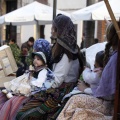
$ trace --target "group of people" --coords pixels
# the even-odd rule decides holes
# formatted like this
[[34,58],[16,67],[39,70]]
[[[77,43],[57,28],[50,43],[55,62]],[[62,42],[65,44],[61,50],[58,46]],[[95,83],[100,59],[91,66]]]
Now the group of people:
[[[43,39],[39,39],[34,42],[33,48],[33,52],[30,57],[33,58],[33,62],[34,70],[30,70],[28,77],[29,79],[25,80],[21,80],[17,87],[12,83],[16,82],[13,80],[6,84],[5,83],[6,92],[4,89],[0,94],[0,116],[2,120],[62,120],[60,119],[67,120],[85,120],[83,119],[92,120],[112,120],[114,100],[114,96],[116,87],[116,72],[117,50],[118,36],[113,24],[113,23],[109,24],[106,30],[107,45],[105,51],[101,51],[96,54],[95,63],[95,69],[93,70],[87,67],[84,68],[81,56],[79,47],[77,45],[76,35],[73,24],[70,18],[64,15],[60,14],[54,18],[52,23],[51,34],[51,38],[56,41],[52,47],[48,41]],[[76,87],[80,92],[81,90],[80,94],[71,96],[63,100],[64,96],[70,93]],[[27,91],[25,91],[24,86],[19,87],[21,83],[26,83],[29,87],[29,96]],[[7,93],[11,92],[13,96],[9,100],[5,93],[9,94]],[[78,80],[82,74],[83,80]]]
[[18,69],[17,73],[17,77],[21,75],[25,72],[26,69],[28,69],[29,65],[33,64],[32,63],[32,59],[31,61],[32,57],[31,56],[32,54],[34,42],[34,38],[32,37],[31,37],[27,40],[29,41],[27,41],[21,45],[21,48],[18,46],[14,38],[13,40],[12,37],[9,41],[8,45],[9,45],[11,49],[17,65],[19,69]]
[[[18,66],[18,67],[22,65],[23,63],[24,65],[27,64],[27,62],[25,62],[25,58],[23,58],[30,55],[28,54],[31,54],[33,50],[34,39],[35,38],[31,37],[27,40],[29,41],[26,41],[26,42],[22,44],[21,48],[18,46],[14,38],[13,40],[12,37],[9,41],[8,45],[9,45],[11,49],[16,62]],[[32,63],[28,63],[29,64],[27,65],[31,64]]]

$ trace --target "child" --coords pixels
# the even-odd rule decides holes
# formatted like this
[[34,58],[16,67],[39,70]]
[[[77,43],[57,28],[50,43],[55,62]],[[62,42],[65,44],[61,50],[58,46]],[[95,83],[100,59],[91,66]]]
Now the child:
[[92,90],[90,89],[93,89],[98,86],[101,76],[103,68],[103,61],[104,55],[104,51],[101,51],[96,54],[96,55],[94,67],[94,70],[92,70],[89,68],[87,66],[83,72],[83,78],[85,82],[85,83],[89,84],[90,87],[85,89],[84,92],[88,94],[92,94]]
[[[83,81],[80,80],[77,87],[74,88],[72,92],[71,92],[65,96],[64,95],[63,101],[66,97],[70,97],[72,95],[80,93],[84,93],[83,92],[87,94],[92,94],[92,90],[90,89],[93,89],[98,86],[101,75],[102,74],[103,66],[104,51],[101,51],[97,53],[95,59],[95,63],[94,68],[95,66],[94,70],[92,70],[88,67],[85,68],[82,74],[83,80]],[[83,88],[87,88],[83,91],[82,90],[82,86]],[[81,84],[83,85],[78,85]]]
[[4,83],[4,85],[6,89],[2,90],[2,92],[6,93],[8,98],[11,98],[12,96],[12,94],[21,94],[27,96],[28,96],[42,90],[45,90],[51,87],[52,82],[53,84],[54,78],[52,71],[47,68],[46,62],[46,58],[43,52],[34,52],[36,53],[32,53],[32,57],[34,58],[33,63],[34,67],[34,71],[31,77],[31,73],[33,72],[30,72],[21,76],[17,78],[17,80],[15,79],[9,82]]

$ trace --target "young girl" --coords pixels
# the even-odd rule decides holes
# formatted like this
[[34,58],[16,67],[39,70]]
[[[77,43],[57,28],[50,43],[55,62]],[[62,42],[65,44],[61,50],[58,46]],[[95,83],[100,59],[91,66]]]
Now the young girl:
[[[86,67],[85,70],[84,69],[82,76],[83,74],[83,79],[85,83],[86,83],[90,86],[88,87],[83,91],[88,94],[92,94],[92,90],[90,89],[96,88],[98,86],[101,76],[103,68],[103,61],[104,55],[104,51],[101,51],[97,53],[95,59],[94,70],[89,69],[91,68]],[[81,89],[79,85],[79,82],[78,85],[78,89]],[[83,84],[84,87],[84,82]]]
[[29,75],[32,73],[28,73],[21,76],[17,78],[17,80],[15,79],[9,82],[4,83],[4,85],[6,89],[2,90],[5,93],[7,93],[7,97],[10,98],[12,97],[12,94],[21,94],[27,96],[28,96],[42,90],[45,90],[51,87],[51,85],[54,79],[54,77],[51,70],[48,69],[46,63],[46,58],[43,52],[34,52],[36,53],[32,53],[32,57],[34,58],[33,63],[34,67],[34,71],[32,76]]
[[[92,94],[92,89],[97,87],[99,83],[101,76],[103,68],[103,61],[104,55],[104,51],[101,51],[96,54],[94,68],[95,66],[94,70],[92,70],[88,67],[85,68],[82,74],[83,80],[85,81],[80,80],[77,87],[74,88],[73,91],[66,95],[63,99],[64,100],[66,98],[78,93],[84,93],[93,95]],[[81,84],[83,85],[80,85]],[[83,89],[85,90],[82,90]]]

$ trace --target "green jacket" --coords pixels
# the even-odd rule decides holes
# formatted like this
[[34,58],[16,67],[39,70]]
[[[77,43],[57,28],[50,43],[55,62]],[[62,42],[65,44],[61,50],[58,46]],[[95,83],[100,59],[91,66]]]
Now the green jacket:
[[12,51],[14,57],[17,64],[17,65],[20,64],[21,64],[21,51],[17,44],[11,44],[9,45]]

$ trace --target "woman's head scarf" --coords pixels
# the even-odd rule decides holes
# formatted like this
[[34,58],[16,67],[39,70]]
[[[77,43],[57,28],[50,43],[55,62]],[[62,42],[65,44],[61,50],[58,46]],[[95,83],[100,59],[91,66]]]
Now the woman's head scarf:
[[76,54],[78,51],[77,47],[76,32],[75,32],[73,23],[70,18],[64,15],[60,14],[61,15],[56,16],[53,21],[53,28],[54,26],[57,30],[57,42],[66,49],[74,54]]

